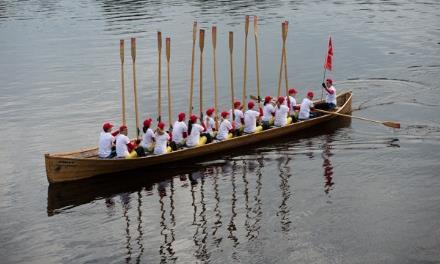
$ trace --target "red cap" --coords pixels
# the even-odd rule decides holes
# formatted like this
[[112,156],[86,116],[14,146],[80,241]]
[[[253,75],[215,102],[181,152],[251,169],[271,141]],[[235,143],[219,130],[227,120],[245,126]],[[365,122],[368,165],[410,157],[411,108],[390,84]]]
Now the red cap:
[[307,93],[307,97],[309,97],[313,98],[314,97],[314,93],[311,91],[310,91]]
[[297,90],[294,88],[292,88],[288,90],[288,93],[291,94],[297,94]]
[[278,98],[278,103],[283,104],[283,103],[285,99],[285,98],[281,96],[279,97]]
[[152,119],[150,118],[145,120],[144,119],[143,126],[145,127],[149,127],[151,125]]
[[326,78],[326,82],[330,83],[331,85],[333,83],[332,79],[328,78],[327,80]]
[[194,124],[196,122],[198,117],[195,115],[191,115],[190,118],[190,119]]
[[103,130],[106,131],[112,128],[114,126],[109,122],[105,123],[103,125]]
[[271,101],[272,97],[270,96],[266,96],[265,99],[266,104],[267,103]]
[[211,108],[207,110],[206,113],[209,117],[210,116],[213,114],[214,110],[214,108]]
[[178,121],[183,121],[185,118],[185,113],[182,112],[178,114]]
[[127,130],[127,126],[123,125],[121,126],[120,126],[119,130],[120,132],[124,130]]
[[234,101],[234,107],[236,108],[240,106],[241,104],[241,102],[240,101],[236,101],[235,103]]
[[248,109],[252,109],[255,105],[256,104],[252,101],[251,101],[249,102],[248,103]]
[[157,127],[161,129],[162,131],[164,129],[165,125],[163,122],[159,122],[157,125]]
[[230,114],[228,111],[223,111],[221,114],[222,117],[225,118]]

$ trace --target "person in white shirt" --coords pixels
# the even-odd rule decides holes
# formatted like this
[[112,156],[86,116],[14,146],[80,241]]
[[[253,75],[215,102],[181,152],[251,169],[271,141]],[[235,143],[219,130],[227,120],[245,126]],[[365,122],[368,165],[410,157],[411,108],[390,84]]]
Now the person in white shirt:
[[242,111],[241,102],[239,101],[235,101],[234,104],[233,115],[231,109],[230,119],[231,123],[234,122],[235,122],[235,127],[236,129],[234,131],[236,136],[242,135],[240,134],[242,133],[244,126],[244,115]]
[[289,123],[290,124],[291,123],[291,119],[288,120],[289,107],[284,104],[285,100],[285,98],[283,97],[279,97],[277,101],[277,105],[275,108],[275,116],[274,125],[278,127],[280,127],[284,126]]
[[187,137],[187,132],[188,128],[185,122],[185,113],[181,112],[178,116],[178,120],[174,123],[172,133],[172,142],[174,142],[174,144],[172,144],[173,148],[173,150],[177,150],[185,145],[185,140]]
[[297,111],[294,111],[298,108],[297,105],[296,97],[297,91],[295,88],[292,88],[288,90],[289,96],[288,95],[289,107],[289,115],[296,123],[297,119],[297,115],[298,115]]
[[307,94],[307,98],[304,98],[301,104],[298,119],[301,120],[306,120],[314,117],[314,114],[310,112],[314,110],[314,105],[312,101],[314,94],[311,90]]
[[146,119],[143,123],[143,130],[144,134],[143,135],[141,143],[140,141],[140,146],[142,146],[145,152],[152,152],[154,148],[154,131],[150,128],[152,120],[151,117],[150,119]]
[[270,96],[266,96],[264,101],[263,108],[263,113],[262,122],[263,128],[264,130],[270,128],[271,125],[273,125],[274,117],[275,113],[275,109],[274,105],[272,101],[272,97]]
[[333,87],[333,83],[332,79],[326,79],[326,83],[322,83],[323,88],[325,89],[326,93],[325,105],[324,105],[323,109],[332,109],[336,108],[337,103],[336,98],[336,90],[334,86]]
[[135,146],[132,142],[131,143],[129,138],[127,137],[128,131],[127,127],[123,124],[119,129],[119,134],[116,138],[116,154],[118,158],[130,158],[135,157],[138,155],[134,151],[133,156],[129,156],[135,148]]
[[117,130],[111,133],[111,130],[113,126],[111,123],[105,123],[103,126],[103,130],[100,135],[99,140],[98,156],[101,158],[112,158],[116,156],[115,145],[115,136],[120,132]]
[[213,117],[212,117],[215,110],[214,108],[210,108],[206,111],[206,115],[204,118],[204,124],[206,128],[206,133],[203,134],[207,137],[207,143],[213,142],[212,141],[214,137],[215,139],[216,131],[216,123]]
[[230,116],[229,112],[225,111],[224,110],[221,114],[221,119],[219,127],[219,130],[217,134],[217,140],[221,141],[229,139],[233,137],[233,135],[232,133],[234,129],[234,127],[228,119],[229,114]]
[[169,134],[165,131],[164,130],[165,125],[163,122],[159,122],[157,126],[157,128],[155,132],[155,144],[153,153],[157,155],[164,154],[171,152],[171,147],[167,147],[167,144],[170,139],[170,138]]
[[196,123],[198,118],[197,116],[193,115],[191,115],[190,120],[191,122],[188,129],[188,137],[186,141],[186,145],[189,147],[193,147],[203,145],[205,144],[207,140],[206,136],[201,137],[201,133],[205,131],[206,129],[203,123],[202,124],[202,125]]
[[256,125],[260,118],[260,112],[253,109],[255,105],[256,104],[252,101],[251,100],[248,104],[248,109],[244,114],[244,133],[249,134],[256,132],[258,132],[262,130],[262,126],[258,126]]

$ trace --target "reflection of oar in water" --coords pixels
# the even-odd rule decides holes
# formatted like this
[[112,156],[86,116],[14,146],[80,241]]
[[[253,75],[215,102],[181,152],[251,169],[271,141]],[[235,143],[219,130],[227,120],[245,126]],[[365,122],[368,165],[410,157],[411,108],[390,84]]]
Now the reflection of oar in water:
[[388,121],[381,121],[373,120],[361,117],[353,116],[339,113],[335,112],[325,111],[326,110],[315,109],[315,111],[322,113],[336,115],[351,118],[367,121],[373,122],[375,123],[379,123],[392,128],[400,128],[400,123],[396,122]]

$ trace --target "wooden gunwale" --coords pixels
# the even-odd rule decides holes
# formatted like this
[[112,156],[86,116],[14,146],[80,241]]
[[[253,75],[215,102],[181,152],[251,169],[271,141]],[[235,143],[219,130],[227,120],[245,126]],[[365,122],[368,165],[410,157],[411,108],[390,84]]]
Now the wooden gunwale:
[[[63,182],[84,179],[103,174],[118,172],[174,162],[220,152],[270,139],[279,137],[314,126],[337,117],[336,115],[327,114],[310,120],[302,121],[282,127],[269,129],[258,133],[237,137],[224,141],[208,144],[198,147],[182,149],[166,154],[149,156],[133,159],[100,159],[96,157],[96,148],[85,149],[80,151],[49,154],[45,154],[46,171],[48,180],[51,183]],[[351,113],[351,108],[352,92],[341,93],[337,98],[339,108],[336,112],[340,113]],[[80,157],[82,155],[90,153],[89,157]]]

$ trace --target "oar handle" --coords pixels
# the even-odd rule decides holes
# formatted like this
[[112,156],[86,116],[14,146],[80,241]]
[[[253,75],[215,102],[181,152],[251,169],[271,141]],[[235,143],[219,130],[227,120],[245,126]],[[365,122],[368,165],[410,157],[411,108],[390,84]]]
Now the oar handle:
[[124,40],[122,39],[120,39],[120,56],[121,64],[124,64]]
[[216,26],[212,26],[212,43],[213,49],[216,49],[217,39],[217,28]]
[[133,61],[137,60],[136,59],[136,38],[131,38],[131,56]]
[[246,15],[245,18],[245,33],[246,37],[247,37],[249,29],[249,15]]

